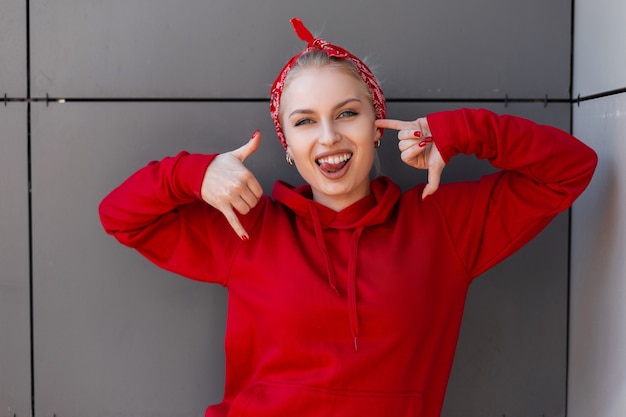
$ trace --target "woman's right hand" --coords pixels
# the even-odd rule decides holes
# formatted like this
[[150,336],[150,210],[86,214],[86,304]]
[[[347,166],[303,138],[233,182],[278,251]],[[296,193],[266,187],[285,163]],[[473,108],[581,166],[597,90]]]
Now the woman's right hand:
[[249,235],[241,224],[234,210],[245,215],[257,204],[263,193],[262,187],[256,178],[243,164],[246,158],[258,149],[260,143],[261,135],[257,129],[248,143],[233,151],[218,155],[207,168],[201,186],[201,196],[204,201],[218,210],[224,215],[233,229],[242,240],[249,240]]

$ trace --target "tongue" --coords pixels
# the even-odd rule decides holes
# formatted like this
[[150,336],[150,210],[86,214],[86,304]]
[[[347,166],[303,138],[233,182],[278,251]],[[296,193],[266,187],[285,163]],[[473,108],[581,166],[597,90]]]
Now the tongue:
[[319,165],[323,171],[329,172],[333,172],[337,171],[341,169],[345,166],[347,162],[345,161],[336,164],[325,162]]

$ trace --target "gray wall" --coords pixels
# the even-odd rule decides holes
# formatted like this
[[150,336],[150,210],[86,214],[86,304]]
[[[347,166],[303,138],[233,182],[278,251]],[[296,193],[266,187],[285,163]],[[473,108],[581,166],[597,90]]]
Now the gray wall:
[[572,246],[571,317],[568,409],[571,417],[617,417],[626,415],[626,302],[626,225],[624,213],[626,213],[626,172],[624,162],[626,158],[626,37],[626,29],[623,23],[626,18],[626,3],[620,0],[581,0],[576,2],[574,70],[574,95],[593,98],[574,106],[574,133],[585,138],[598,153],[600,158],[598,169],[589,188],[578,201],[572,212]]
[[29,240],[29,222],[27,104],[19,102],[4,102],[4,97],[25,97],[27,93],[26,60],[26,4],[19,0],[3,0],[0,4],[0,283],[0,416],[11,416],[15,413],[20,416],[29,415],[31,408],[30,331]]
[[[299,15],[312,30],[370,60],[384,85],[391,117],[414,118],[438,110],[464,106],[485,107],[569,129],[571,1],[503,1],[490,0],[309,2],[220,0],[30,1],[30,56],[26,49],[26,2],[16,0],[0,2],[0,93],[15,99],[0,107],[0,196],[0,330],[12,337],[0,337],[0,417],[31,415],[31,390],[34,394],[34,413],[38,416],[202,416],[205,406],[221,399],[223,380],[223,340],[226,294],[222,288],[185,280],[160,270],[102,233],[96,210],[102,196],[147,161],[185,149],[196,152],[221,152],[240,146],[257,127],[265,134],[261,149],[247,161],[268,193],[276,177],[295,183],[302,181],[287,165],[271,125],[266,101],[269,86],[285,61],[302,47],[287,20]],[[564,416],[566,404],[568,249],[568,214],[562,214],[530,245],[477,281],[470,293],[457,356],[444,409],[445,417],[522,416]],[[380,150],[384,171],[405,187],[425,180],[425,175],[402,165],[390,132]],[[446,182],[476,176],[491,169],[470,158],[458,158],[445,171]],[[27,55],[30,60],[30,77],[27,81]]]

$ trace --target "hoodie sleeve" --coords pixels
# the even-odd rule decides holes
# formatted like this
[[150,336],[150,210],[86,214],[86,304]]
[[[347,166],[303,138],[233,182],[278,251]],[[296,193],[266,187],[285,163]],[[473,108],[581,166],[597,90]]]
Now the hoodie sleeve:
[[223,215],[200,199],[200,188],[205,171],[216,155],[202,155],[182,152],[175,156],[152,162],[132,175],[103,199],[99,207],[100,218],[105,231],[124,245],[134,248],[147,258],[162,268],[196,280],[225,283],[230,258],[228,254],[234,252],[233,247],[240,244],[240,240],[231,229]]
[[427,115],[427,119],[435,142],[443,158],[447,163],[456,154],[472,154],[481,159],[487,159],[499,172],[483,177],[478,181],[447,184],[434,194],[433,199],[440,209],[456,252],[471,278],[476,277],[513,253],[533,238],[559,213],[569,208],[590,182],[597,163],[597,155],[593,150],[569,134],[553,127],[541,125],[519,117],[495,114],[486,110],[463,109]]

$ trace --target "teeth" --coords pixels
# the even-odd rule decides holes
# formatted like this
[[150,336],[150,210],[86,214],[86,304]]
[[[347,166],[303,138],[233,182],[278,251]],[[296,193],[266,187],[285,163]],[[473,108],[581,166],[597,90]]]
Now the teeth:
[[334,164],[339,164],[339,163],[348,161],[351,157],[353,155],[348,153],[348,154],[341,155],[337,155],[320,158],[315,161],[319,164],[325,163]]

